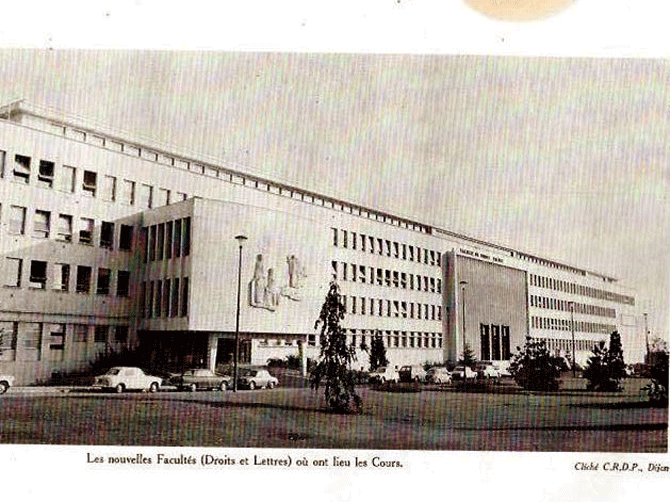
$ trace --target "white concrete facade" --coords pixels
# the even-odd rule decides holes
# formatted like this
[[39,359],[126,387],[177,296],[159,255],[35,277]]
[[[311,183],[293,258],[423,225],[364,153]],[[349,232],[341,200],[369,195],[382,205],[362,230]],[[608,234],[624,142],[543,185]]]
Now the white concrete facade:
[[[337,280],[348,307],[344,325],[359,354],[356,367],[368,367],[364,347],[376,331],[382,333],[391,365],[455,360],[462,354],[464,325],[466,341],[480,358],[505,360],[528,335],[547,339],[551,348],[565,355],[574,332],[582,358],[593,343],[617,328],[622,335],[627,362],[643,359],[643,321],[632,294],[614,278],[470,238],[412,220],[247,173],[239,167],[131,139],[17,101],[0,108],[0,269],[0,325],[3,335],[2,369],[16,374],[19,384],[49,379],[53,373],[84,367],[98,352],[137,344],[144,337],[173,336],[176,348],[182,340],[197,340],[199,354],[187,363],[213,365],[235,330],[238,254],[236,235],[248,236],[242,251],[242,293],[240,327],[247,362],[264,365],[268,358],[296,354],[301,343],[310,358],[319,354],[314,326],[330,280]],[[183,239],[188,239],[188,254],[173,255],[176,227]],[[144,259],[149,245],[162,259]],[[152,316],[146,313],[150,286]],[[160,307],[155,305],[160,280]],[[465,320],[462,298],[465,290]]]

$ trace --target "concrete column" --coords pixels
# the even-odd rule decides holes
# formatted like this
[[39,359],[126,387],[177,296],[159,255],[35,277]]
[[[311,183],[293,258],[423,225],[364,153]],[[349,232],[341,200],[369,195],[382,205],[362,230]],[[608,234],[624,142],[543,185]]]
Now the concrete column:
[[212,371],[214,371],[216,366],[217,350],[218,346],[218,335],[214,334],[210,334],[208,340],[207,354],[206,352],[207,359],[206,363],[208,368]]
[[301,366],[301,375],[306,377],[307,373],[307,360],[305,347],[306,343],[306,340],[302,340],[298,341],[298,349],[300,358]]

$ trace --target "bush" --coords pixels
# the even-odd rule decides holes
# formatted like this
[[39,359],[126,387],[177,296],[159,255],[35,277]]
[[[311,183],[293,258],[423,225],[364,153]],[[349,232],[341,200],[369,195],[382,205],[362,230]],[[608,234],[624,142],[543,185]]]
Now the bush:
[[668,407],[669,363],[669,356],[667,351],[662,352],[658,352],[655,358],[655,362],[649,369],[649,374],[652,381],[646,386],[642,390],[646,392],[651,402],[657,405],[665,407]]
[[586,367],[583,372],[583,377],[588,380],[587,389],[592,390],[613,392],[622,390],[622,380],[626,375],[620,336],[616,330],[610,336],[610,343],[607,349],[604,341],[601,341],[594,347],[592,355],[589,359]]
[[559,358],[551,356],[547,348],[544,340],[527,337],[526,342],[523,349],[517,347],[518,352],[514,355],[509,369],[517,384],[526,390],[537,391],[556,391],[560,386],[560,380],[561,368]]

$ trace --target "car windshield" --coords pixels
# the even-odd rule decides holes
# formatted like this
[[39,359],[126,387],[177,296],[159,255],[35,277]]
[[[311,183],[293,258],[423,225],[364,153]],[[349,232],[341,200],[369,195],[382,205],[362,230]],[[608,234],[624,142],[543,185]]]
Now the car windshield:
[[120,371],[118,368],[112,368],[105,374],[110,375],[118,375]]

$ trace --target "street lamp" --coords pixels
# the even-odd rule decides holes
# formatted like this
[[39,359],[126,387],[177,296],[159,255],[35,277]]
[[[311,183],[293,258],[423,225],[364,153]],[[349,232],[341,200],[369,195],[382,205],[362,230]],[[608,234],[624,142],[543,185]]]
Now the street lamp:
[[574,320],[574,302],[569,302],[569,306],[571,314],[571,321],[570,325],[571,327],[572,349],[572,363],[573,377],[576,377],[576,370],[575,347],[575,343]]
[[238,376],[238,365],[239,343],[239,333],[240,311],[241,281],[242,250],[243,244],[248,238],[244,235],[240,235],[234,236],[239,245],[238,276],[237,300],[236,319],[235,338],[234,361],[233,384],[233,392],[237,392]]
[[461,294],[462,311],[463,341],[463,355],[464,377],[466,372],[465,367],[466,341],[466,324],[465,315],[466,311],[465,304],[465,286],[469,283],[463,280],[458,283],[461,285],[462,296]]

